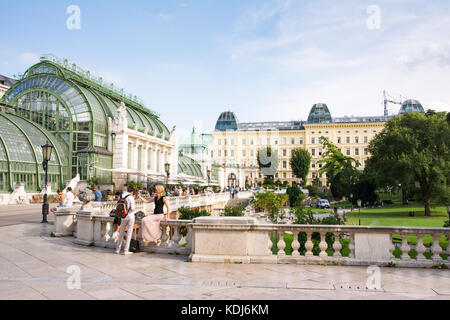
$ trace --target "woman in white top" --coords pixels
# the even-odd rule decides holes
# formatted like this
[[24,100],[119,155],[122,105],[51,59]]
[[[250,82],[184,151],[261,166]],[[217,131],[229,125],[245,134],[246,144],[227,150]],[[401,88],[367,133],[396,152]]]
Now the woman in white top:
[[73,202],[75,197],[72,191],[72,188],[68,186],[66,196],[65,198],[64,207],[71,207],[73,206]]

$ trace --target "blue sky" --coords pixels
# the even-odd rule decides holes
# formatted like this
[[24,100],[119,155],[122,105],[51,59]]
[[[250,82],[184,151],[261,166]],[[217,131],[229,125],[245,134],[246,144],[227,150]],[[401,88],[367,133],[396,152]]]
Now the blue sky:
[[[0,45],[0,73],[9,76],[24,71],[45,52],[65,58],[143,99],[147,106],[157,111],[169,128],[176,124],[182,136],[195,124],[203,132],[211,132],[220,113],[225,110],[234,110],[241,122],[277,120],[305,120],[312,105],[318,102],[327,103],[333,116],[356,115],[379,115],[383,113],[382,92],[387,89],[393,96],[419,99],[426,108],[450,111],[450,1],[446,0],[377,0],[314,1],[292,0],[222,0],[152,0],[116,1],[112,0],[80,1],[2,1],[0,13],[3,27],[9,28]],[[81,10],[81,30],[68,30],[66,8],[77,4]],[[378,6],[381,19],[375,20],[368,6]],[[368,21],[379,21],[379,29],[368,28]],[[398,112],[398,105],[389,108],[390,113]]]

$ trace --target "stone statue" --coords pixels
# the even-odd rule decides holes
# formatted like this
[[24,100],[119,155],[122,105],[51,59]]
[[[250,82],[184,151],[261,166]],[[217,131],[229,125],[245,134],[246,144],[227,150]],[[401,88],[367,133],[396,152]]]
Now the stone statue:
[[126,106],[124,102],[121,102],[118,108],[118,111],[117,109],[119,119],[122,119],[127,117],[126,110]]
[[95,196],[92,190],[88,189],[85,189],[79,193],[78,196],[79,199],[83,204],[80,210],[82,211],[88,209],[92,209],[92,201],[96,200],[95,199]]

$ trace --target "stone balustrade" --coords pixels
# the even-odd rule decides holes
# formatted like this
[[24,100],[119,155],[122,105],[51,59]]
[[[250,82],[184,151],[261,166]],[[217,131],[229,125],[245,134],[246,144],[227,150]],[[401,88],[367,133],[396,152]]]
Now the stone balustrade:
[[[191,260],[197,262],[206,262],[273,263],[361,265],[366,266],[370,265],[410,267],[429,267],[441,265],[450,266],[449,258],[450,252],[448,241],[450,234],[450,229],[444,228],[421,228],[358,226],[266,225],[257,224],[255,218],[223,218],[208,217],[195,219],[192,225],[193,231],[193,251],[191,255]],[[440,242],[445,244],[446,248],[441,247]]]

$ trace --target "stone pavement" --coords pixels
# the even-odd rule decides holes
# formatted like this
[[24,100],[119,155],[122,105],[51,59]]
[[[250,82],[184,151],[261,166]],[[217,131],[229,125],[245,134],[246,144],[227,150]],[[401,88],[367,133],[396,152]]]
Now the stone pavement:
[[[366,290],[367,268],[359,267],[282,265],[201,264],[185,262],[186,258],[181,256],[141,253],[130,256],[117,255],[110,249],[78,246],[73,243],[73,238],[51,238],[50,234],[54,226],[35,223],[0,227],[0,299],[126,299],[217,300],[302,300],[337,299],[341,300],[380,299],[435,299],[450,300],[450,270],[385,268],[381,268],[381,278],[382,290],[376,291]],[[69,266],[78,266],[81,272],[81,289],[70,290],[66,284],[70,276],[67,272]]]

